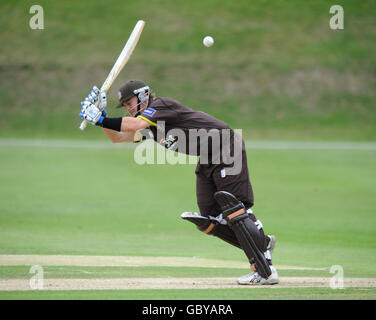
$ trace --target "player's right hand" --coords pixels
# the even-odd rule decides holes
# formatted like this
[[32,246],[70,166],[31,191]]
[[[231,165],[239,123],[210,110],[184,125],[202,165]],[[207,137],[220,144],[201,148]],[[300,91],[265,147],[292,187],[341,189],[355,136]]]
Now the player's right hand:
[[98,107],[87,100],[86,100],[82,102],[81,103],[81,107],[82,106],[80,114],[80,117],[86,120],[92,124],[95,125],[101,125],[103,121],[106,116],[106,111],[104,110],[100,110]]
[[92,104],[98,107],[100,111],[104,110],[107,105],[107,99],[106,94],[104,91],[100,91],[98,87],[94,86],[93,88],[85,99],[85,101],[89,101]]

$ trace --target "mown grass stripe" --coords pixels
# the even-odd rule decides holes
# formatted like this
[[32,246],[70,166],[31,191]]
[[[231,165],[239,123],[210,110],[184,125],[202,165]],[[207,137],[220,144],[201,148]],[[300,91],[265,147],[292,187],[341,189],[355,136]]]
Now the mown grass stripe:
[[[333,142],[317,141],[255,141],[247,140],[245,143],[247,149],[283,150],[361,150],[376,151],[376,142],[362,142],[340,141]],[[44,139],[27,139],[5,138],[0,138],[0,147],[32,147],[55,148],[68,148],[91,149],[134,149],[139,144],[127,143],[114,144],[108,141],[70,140]]]

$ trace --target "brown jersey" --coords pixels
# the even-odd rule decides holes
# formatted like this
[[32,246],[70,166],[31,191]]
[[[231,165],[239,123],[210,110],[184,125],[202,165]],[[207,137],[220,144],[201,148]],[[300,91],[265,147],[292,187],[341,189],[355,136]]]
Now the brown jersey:
[[[241,143],[240,149],[234,147],[238,143],[233,143],[235,135],[233,130],[225,123],[203,112],[194,110],[170,98],[163,98],[152,99],[147,107],[139,117],[147,121],[150,125],[148,133],[145,133],[145,138],[153,138],[156,142],[160,143],[168,149],[192,155],[198,155],[200,158],[195,171],[197,178],[196,188],[197,194],[197,199],[201,214],[206,216],[211,215],[216,216],[219,210],[213,197],[214,192],[220,190],[229,192],[233,194],[249,208],[253,206],[253,192],[249,177],[245,147],[244,143],[241,139],[237,140]],[[228,144],[223,141],[226,139],[220,139],[219,153],[214,152],[216,149],[210,136],[208,140],[199,138],[199,142],[194,150],[187,145],[193,141],[188,137],[197,130],[202,130],[208,132],[215,130],[222,132],[226,130],[230,133],[231,138]],[[209,160],[208,162],[203,161],[203,154],[202,150],[207,147],[208,153],[214,155],[211,159],[216,158],[215,154],[220,154],[219,162]],[[241,164],[239,169],[234,173],[230,173],[231,167],[236,167],[235,163]],[[233,165],[229,165],[231,159],[227,158],[230,154],[234,154]],[[226,147],[229,147],[229,153],[221,152],[227,150]],[[173,131],[177,128],[179,132]],[[237,150],[241,152],[233,152]]]
[[[158,143],[171,150],[187,154],[200,156],[204,146],[208,151],[209,155],[212,154],[215,147],[212,141],[217,131],[221,140],[221,134],[225,129],[229,134],[233,135],[233,131],[226,123],[215,118],[201,111],[196,111],[184,105],[177,101],[167,97],[159,97],[150,101],[148,106],[139,117],[150,123],[150,129],[152,133],[152,138]],[[205,132],[210,134],[206,135],[207,139],[204,139],[201,134],[205,136]]]

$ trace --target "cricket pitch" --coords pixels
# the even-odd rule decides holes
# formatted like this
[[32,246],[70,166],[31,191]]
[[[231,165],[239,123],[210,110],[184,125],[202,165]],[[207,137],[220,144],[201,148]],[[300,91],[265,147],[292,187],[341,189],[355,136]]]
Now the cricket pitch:
[[[223,277],[201,278],[162,277],[154,278],[127,278],[123,278],[49,279],[44,279],[43,290],[103,290],[152,289],[213,289],[236,288],[254,288],[277,287],[283,288],[304,287],[330,287],[331,277],[280,277],[280,284],[271,286],[241,286],[236,283],[236,278]],[[222,268],[247,268],[247,263],[236,261],[181,257],[153,257],[111,256],[41,255],[0,255],[0,266],[18,266],[25,265],[56,266],[104,266],[123,267],[159,266],[180,267],[184,266]],[[29,279],[0,279],[0,291],[16,291],[31,290]],[[344,278],[344,287],[376,287],[376,278]],[[311,268],[292,266],[277,266],[277,270],[324,270],[327,268]]]

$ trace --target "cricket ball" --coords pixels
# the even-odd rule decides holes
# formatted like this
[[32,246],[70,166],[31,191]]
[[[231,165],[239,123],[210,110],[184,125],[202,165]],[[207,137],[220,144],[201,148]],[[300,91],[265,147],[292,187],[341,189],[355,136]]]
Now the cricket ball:
[[211,47],[214,43],[214,39],[210,36],[206,36],[203,40],[203,44],[207,47]]

